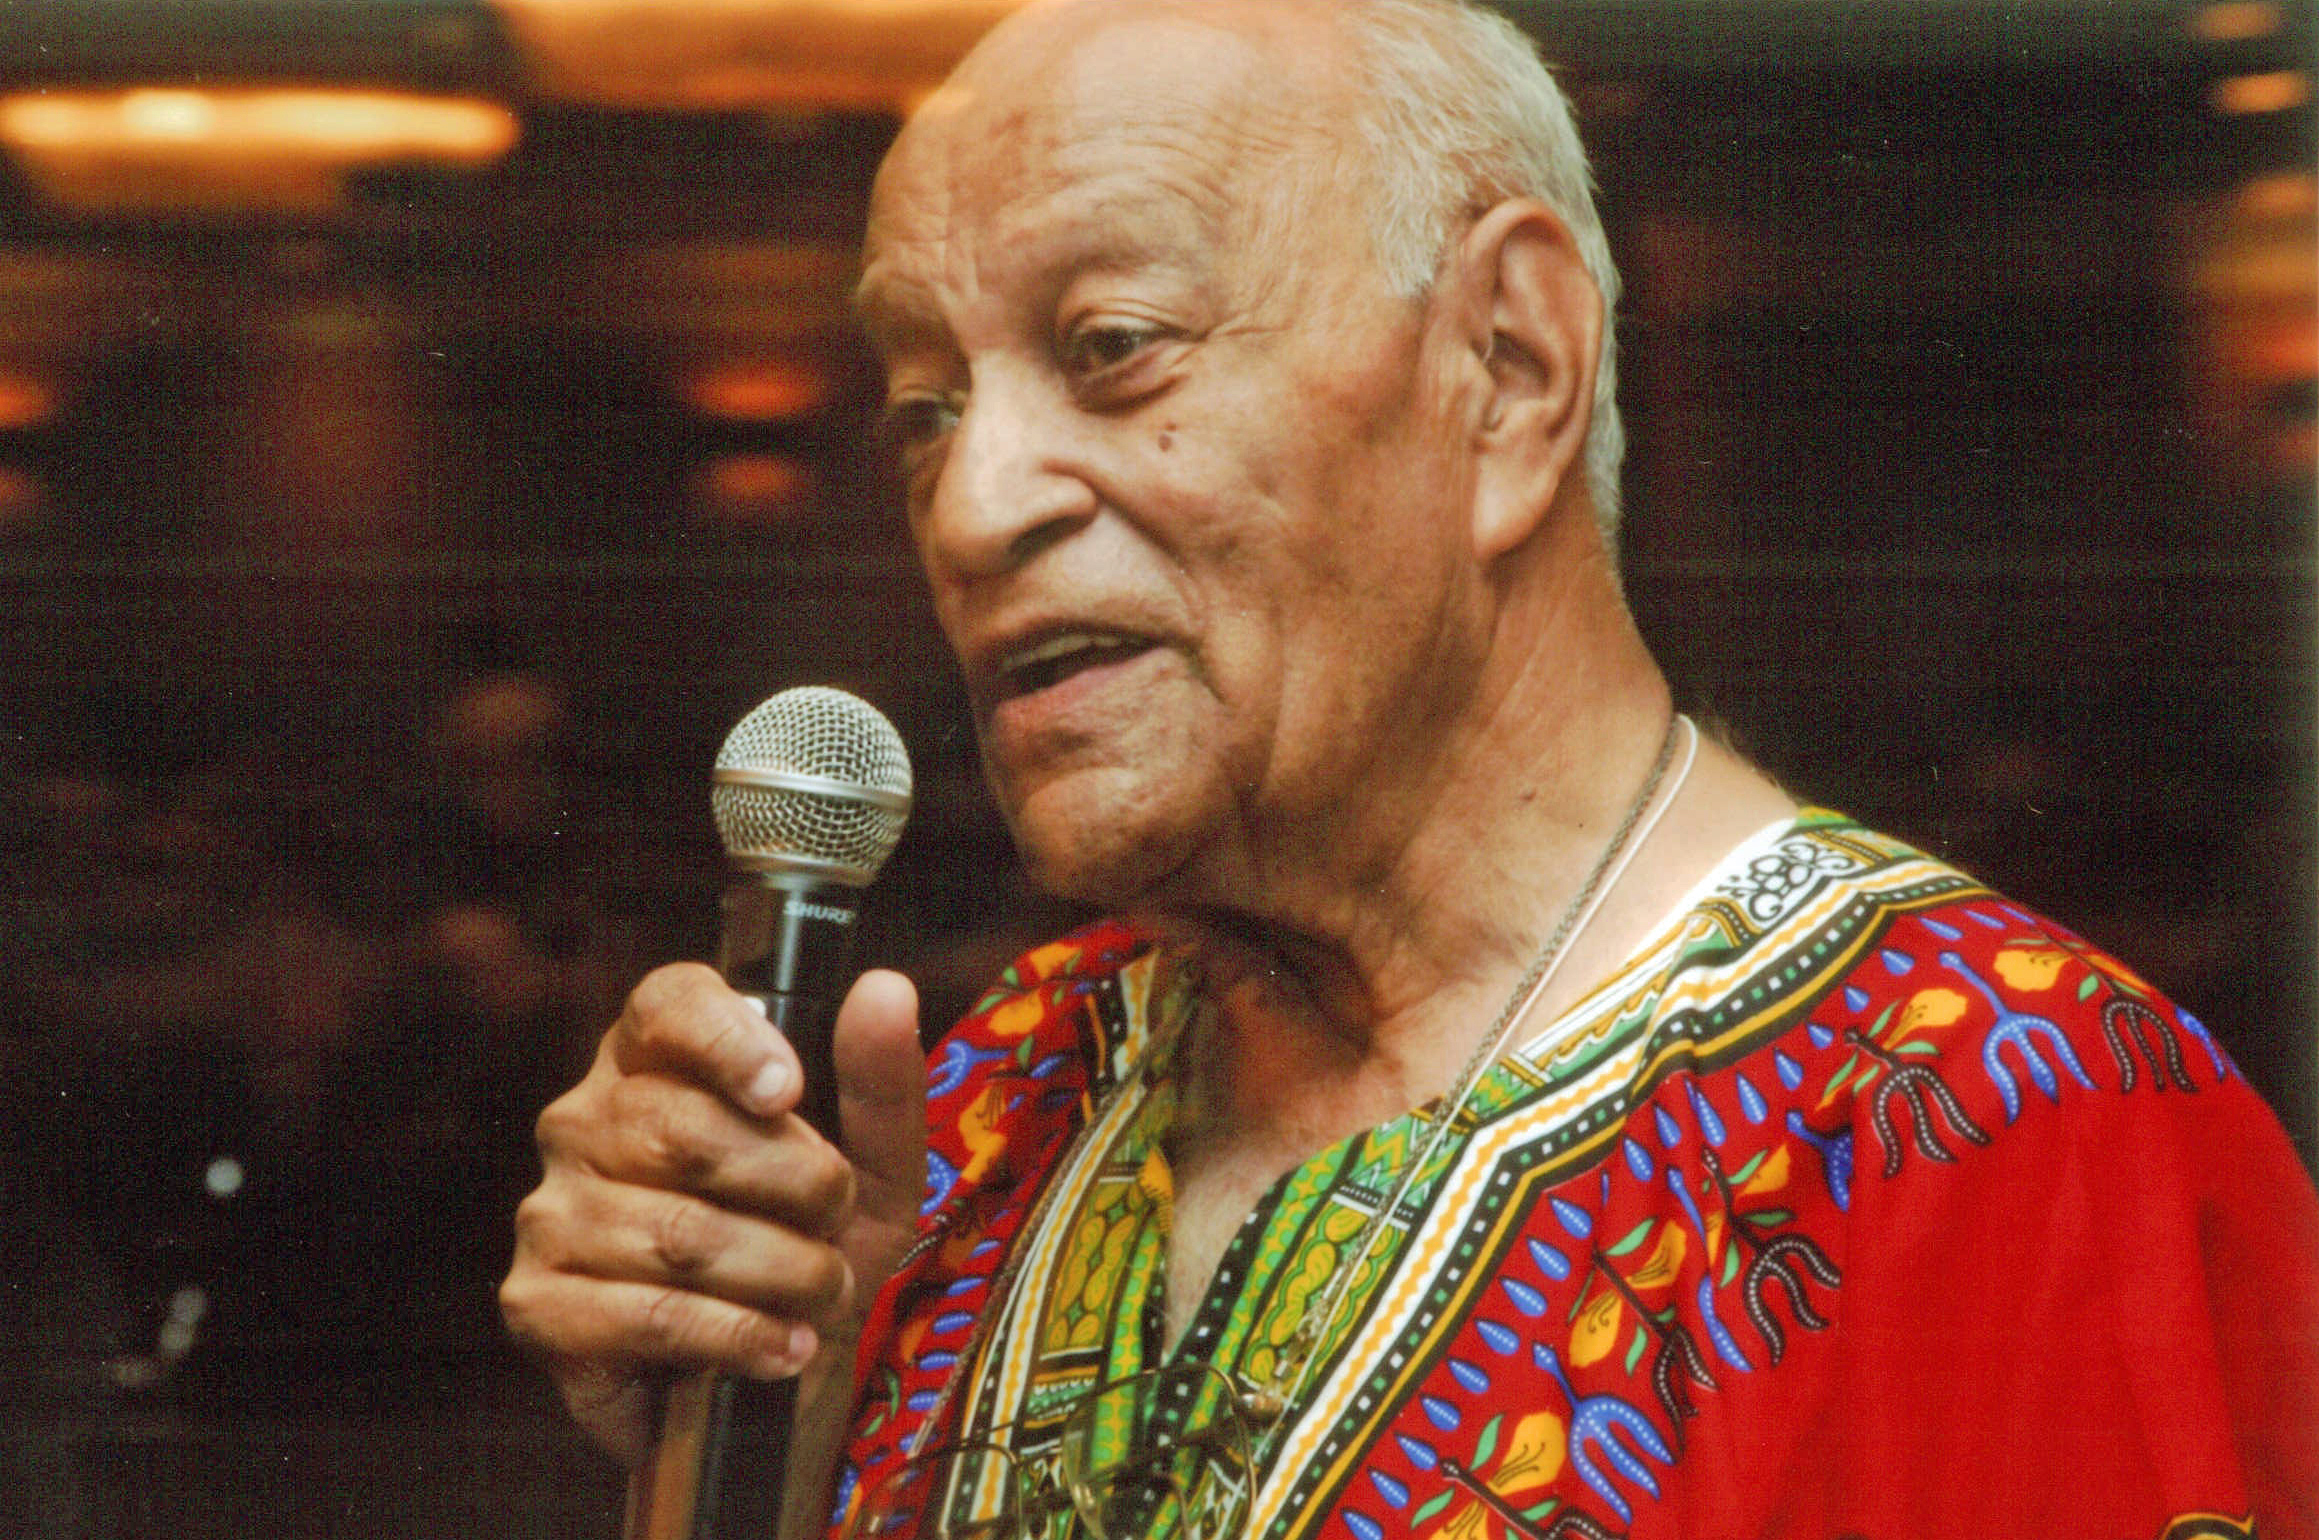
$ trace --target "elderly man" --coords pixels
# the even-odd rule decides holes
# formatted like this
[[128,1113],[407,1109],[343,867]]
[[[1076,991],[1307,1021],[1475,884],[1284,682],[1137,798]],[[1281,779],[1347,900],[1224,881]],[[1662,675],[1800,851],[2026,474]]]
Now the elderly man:
[[1936,862],[1787,795],[1680,718],[1622,603],[1611,550],[1620,441],[1610,387],[1612,274],[1566,105],[1512,28],[1447,0],[1051,0],[1002,24],[904,130],[877,183],[860,309],[885,362],[913,535],[976,704],[989,778],[1038,879],[1123,916],[1025,957],[926,1061],[905,982],[868,974],[840,1013],[841,1152],[791,1118],[800,1073],[789,1050],[705,969],[668,968],[643,982],[583,1082],[541,1120],[547,1178],[524,1207],[504,1306],[595,1434],[632,1456],[645,1440],[650,1367],[669,1361],[808,1380],[793,1463],[793,1534],[835,1506],[856,1534],[1553,1535],[2308,1535],[2318,1490],[2313,1201],[2278,1128],[2201,1028],[2117,962]]

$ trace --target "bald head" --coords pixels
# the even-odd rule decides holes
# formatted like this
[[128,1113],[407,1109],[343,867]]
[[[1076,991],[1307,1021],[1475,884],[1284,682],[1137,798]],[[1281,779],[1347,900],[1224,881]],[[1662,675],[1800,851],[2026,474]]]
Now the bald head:
[[[881,173],[871,212],[870,248],[963,199],[1003,197],[1021,190],[1015,173],[1033,164],[1065,177],[1092,169],[1127,131],[1144,134],[1164,182],[1206,204],[1213,235],[1265,241],[1262,227],[1295,220],[1302,197],[1334,196],[1357,175],[1358,146],[1340,133],[1353,96],[1341,49],[1327,46],[1334,29],[1329,6],[1310,0],[1041,0],[1010,16],[985,38],[905,127]],[[1236,196],[1232,185],[1259,173],[1292,173],[1255,196]]]

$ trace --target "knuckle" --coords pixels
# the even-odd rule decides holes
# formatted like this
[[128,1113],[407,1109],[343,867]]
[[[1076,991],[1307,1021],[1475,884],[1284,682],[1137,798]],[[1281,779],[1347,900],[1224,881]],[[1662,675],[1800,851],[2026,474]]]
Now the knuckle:
[[551,1157],[570,1147],[589,1121],[580,1103],[580,1091],[576,1088],[551,1101],[539,1114],[534,1125],[535,1142],[544,1157]]
[[774,1349],[779,1343],[779,1329],[770,1321],[743,1310],[718,1325],[715,1346],[733,1361],[741,1362]]
[[643,978],[631,992],[619,1027],[632,1041],[642,1045],[665,1048],[680,1046],[689,1039],[684,1026],[699,1013],[712,987],[720,983],[715,972],[697,963],[674,963],[657,968]]
[[812,1314],[827,1316],[841,1311],[849,1300],[851,1289],[851,1272],[843,1256],[833,1249],[824,1248],[810,1267],[806,1283],[805,1303]]
[[693,1202],[670,1202],[661,1205],[652,1222],[650,1244],[654,1258],[671,1274],[685,1278],[696,1277],[708,1268],[720,1251],[719,1227],[711,1210]]
[[638,1305],[637,1322],[640,1337],[667,1352],[675,1352],[688,1346],[688,1330],[696,1313],[691,1295],[672,1284],[649,1287]]
[[814,1213],[823,1228],[832,1232],[843,1225],[854,1209],[858,1191],[856,1174],[851,1163],[835,1152],[828,1152],[813,1175],[807,1196]]
[[536,1347],[547,1346],[550,1333],[542,1319],[538,1306],[537,1291],[531,1279],[520,1267],[512,1271],[500,1284],[497,1300],[503,1322],[511,1335],[520,1342]]
[[622,1075],[610,1084],[604,1095],[604,1112],[610,1120],[624,1129],[634,1128],[655,1115],[656,1105],[661,1098],[660,1082],[654,1077],[638,1074]]
[[513,1219],[517,1240],[516,1265],[519,1269],[530,1265],[551,1272],[564,1270],[573,1259],[568,1207],[544,1187],[526,1196],[518,1205]]
[[617,1085],[609,1099],[610,1110],[642,1171],[678,1185],[692,1185],[706,1176],[716,1163],[682,1104],[665,1083],[645,1077],[627,1077]]

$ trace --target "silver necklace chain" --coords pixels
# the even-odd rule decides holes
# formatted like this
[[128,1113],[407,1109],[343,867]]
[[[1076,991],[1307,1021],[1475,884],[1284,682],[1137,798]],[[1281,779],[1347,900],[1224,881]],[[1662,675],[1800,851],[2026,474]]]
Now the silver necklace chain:
[[1423,1147],[1404,1167],[1390,1199],[1375,1207],[1341,1255],[1326,1296],[1303,1316],[1278,1359],[1280,1366],[1260,1389],[1272,1402],[1262,1409],[1276,1419],[1304,1392],[1320,1347],[1375,1244],[1468,1105],[1486,1070],[1495,1060],[1508,1031],[1533,1002],[1534,993],[1583,924],[1648,808],[1656,799],[1674,756],[1678,726],[1685,719],[1672,715],[1647,778],[1587,876],[1487,1031],[1482,1034],[1437,1113],[1418,1112],[1431,1126]]

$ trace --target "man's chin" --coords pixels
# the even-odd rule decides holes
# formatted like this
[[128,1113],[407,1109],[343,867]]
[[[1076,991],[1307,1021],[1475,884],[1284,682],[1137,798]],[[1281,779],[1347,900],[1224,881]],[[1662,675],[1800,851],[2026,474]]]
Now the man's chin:
[[1043,891],[1068,900],[1116,910],[1161,902],[1176,885],[1201,842],[1182,818],[1157,817],[1124,788],[1107,795],[1098,787],[1082,785],[1069,788],[1049,787],[1006,813],[1028,874]]

